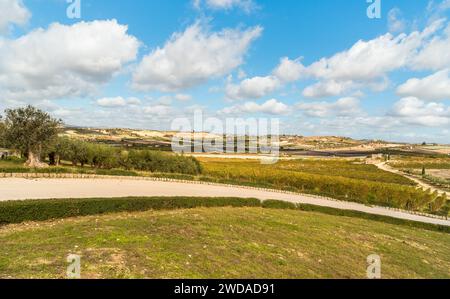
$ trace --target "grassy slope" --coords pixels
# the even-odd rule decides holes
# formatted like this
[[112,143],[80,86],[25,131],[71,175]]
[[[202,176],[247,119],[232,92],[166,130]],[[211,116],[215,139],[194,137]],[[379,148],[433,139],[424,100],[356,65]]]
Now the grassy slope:
[[93,216],[42,223],[29,223],[25,225],[11,225],[0,228],[0,277],[64,277],[66,268],[65,257],[70,253],[82,254],[82,276],[86,278],[105,277],[109,278],[126,277],[182,278],[345,278],[349,277],[364,278],[366,269],[366,256],[375,253],[382,257],[382,273],[385,278],[427,277],[450,278],[450,235],[442,233],[393,225],[355,218],[333,216],[310,212],[253,208],[198,208],[189,210],[154,211]]

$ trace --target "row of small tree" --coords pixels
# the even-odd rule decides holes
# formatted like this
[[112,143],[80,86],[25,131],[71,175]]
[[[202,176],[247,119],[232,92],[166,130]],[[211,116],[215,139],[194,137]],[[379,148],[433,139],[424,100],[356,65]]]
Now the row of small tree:
[[49,167],[45,162],[47,156],[50,165],[58,165],[63,161],[71,162],[75,166],[83,166],[88,165],[92,167],[105,169],[118,168],[142,170],[157,172],[165,172],[191,174],[197,174],[201,172],[200,164],[195,158],[171,155],[171,154],[146,150],[125,150],[106,145],[93,143],[57,136],[62,126],[62,121],[51,117],[48,113],[31,106],[25,108],[9,109],[5,111],[5,117],[0,119],[0,147],[4,147],[14,149],[27,159],[26,165],[34,168]]
[[129,150],[110,146],[77,140],[66,137],[62,137],[57,139],[53,146],[49,148],[48,155],[50,164],[54,165],[58,165],[62,162],[68,161],[74,166],[79,166],[83,167],[87,165],[91,167],[107,169],[118,168],[129,170],[138,170],[156,172],[178,173],[189,174],[199,174],[201,171],[200,163],[196,159],[191,157],[177,156],[167,153],[157,151],[145,150]]

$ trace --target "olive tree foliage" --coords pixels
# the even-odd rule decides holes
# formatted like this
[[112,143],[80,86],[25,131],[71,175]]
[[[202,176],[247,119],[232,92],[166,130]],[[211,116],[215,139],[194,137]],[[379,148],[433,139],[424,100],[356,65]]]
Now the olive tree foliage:
[[1,115],[0,116],[0,148],[5,147],[4,134],[5,130],[5,126]]
[[42,154],[53,144],[57,137],[59,128],[62,123],[61,120],[52,118],[49,114],[32,106],[28,106],[23,108],[11,109],[5,110],[5,116],[3,121],[1,133],[5,146],[19,151],[28,158],[26,165],[30,167],[44,167],[49,165],[41,162],[40,158]]
[[74,166],[86,166],[101,169],[120,169],[172,173],[191,174],[193,175],[201,173],[202,169],[199,161],[192,157],[186,157],[173,155],[166,153],[148,150],[139,150],[118,148],[107,145],[83,141],[64,136],[59,138],[48,151],[49,159],[53,165],[58,165],[62,162],[70,162]]

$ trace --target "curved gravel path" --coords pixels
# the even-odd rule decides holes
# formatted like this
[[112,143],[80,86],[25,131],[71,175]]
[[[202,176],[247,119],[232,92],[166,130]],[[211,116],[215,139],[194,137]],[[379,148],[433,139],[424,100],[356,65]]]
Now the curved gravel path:
[[432,218],[379,207],[371,207],[356,203],[340,201],[305,195],[284,193],[275,191],[251,189],[245,187],[177,182],[170,182],[146,180],[112,179],[37,179],[11,178],[1,178],[0,183],[0,201],[33,199],[66,198],[86,198],[99,197],[103,198],[116,197],[140,196],[144,197],[161,196],[224,197],[256,198],[262,200],[274,199],[296,203],[301,203],[334,208],[338,209],[359,211],[371,214],[387,216],[400,219],[411,220],[420,222],[450,226],[450,220]]
[[424,190],[431,190],[431,192],[436,192],[440,195],[447,195],[448,192],[445,191],[441,189],[435,187],[422,181],[414,176],[408,175],[403,172],[392,167],[385,162],[381,163],[375,164],[379,169],[385,171],[400,175],[405,177],[413,181],[417,184]]

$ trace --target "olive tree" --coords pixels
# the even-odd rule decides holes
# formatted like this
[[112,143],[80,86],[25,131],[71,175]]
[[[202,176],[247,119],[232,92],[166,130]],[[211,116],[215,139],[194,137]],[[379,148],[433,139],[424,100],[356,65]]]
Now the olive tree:
[[5,112],[3,135],[4,143],[9,147],[20,151],[29,158],[26,163],[27,166],[39,168],[49,166],[46,164],[41,162],[40,158],[42,153],[54,142],[57,137],[59,127],[61,124],[61,120],[52,118],[48,113],[31,106],[24,107],[26,108],[8,109]]
[[5,145],[4,136],[5,130],[5,126],[2,118],[0,114],[0,148],[4,147]]

